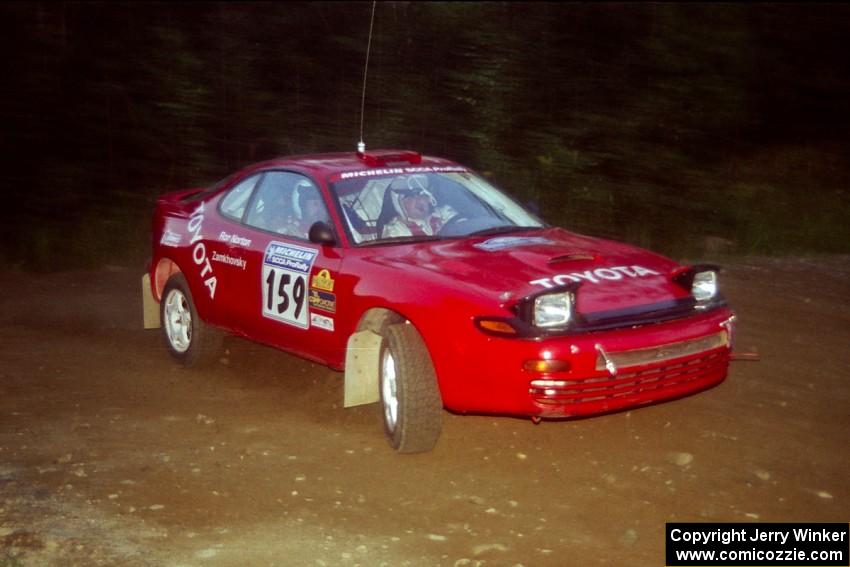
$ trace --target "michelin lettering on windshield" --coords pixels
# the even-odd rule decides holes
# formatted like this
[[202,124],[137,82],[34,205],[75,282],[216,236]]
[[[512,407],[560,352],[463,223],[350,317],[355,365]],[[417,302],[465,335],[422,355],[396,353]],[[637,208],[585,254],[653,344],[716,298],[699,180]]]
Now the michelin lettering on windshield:
[[456,166],[414,166],[412,167],[403,167],[381,168],[368,169],[343,172],[331,178],[331,181],[343,180],[364,177],[372,177],[392,175],[400,175],[420,173],[445,173],[468,172],[467,168]]

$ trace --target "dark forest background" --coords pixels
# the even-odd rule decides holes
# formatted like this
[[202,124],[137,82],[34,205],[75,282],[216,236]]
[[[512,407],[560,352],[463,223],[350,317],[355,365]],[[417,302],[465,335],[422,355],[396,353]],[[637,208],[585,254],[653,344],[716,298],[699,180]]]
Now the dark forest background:
[[[365,141],[370,148],[399,147],[447,157],[475,168],[524,201],[534,201],[547,221],[582,232],[625,240],[680,258],[733,254],[850,253],[850,4],[604,4],[379,2],[376,11],[365,113]],[[360,103],[371,3],[145,3],[8,2],[0,5],[2,159],[1,260],[7,268],[45,270],[112,265],[142,267],[149,248],[149,221],[156,195],[169,190],[209,184],[252,162],[293,153],[353,150],[359,137]]]

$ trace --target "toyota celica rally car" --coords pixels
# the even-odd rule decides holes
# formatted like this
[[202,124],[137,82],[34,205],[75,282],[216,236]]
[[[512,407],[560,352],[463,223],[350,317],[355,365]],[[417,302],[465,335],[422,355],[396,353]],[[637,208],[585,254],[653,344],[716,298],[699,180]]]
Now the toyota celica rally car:
[[169,193],[158,199],[152,223],[152,257],[143,281],[146,327],[161,327],[169,354],[187,366],[215,358],[216,338],[228,333],[257,341],[344,372],[344,406],[380,402],[388,443],[399,452],[430,451],[440,435],[443,409],[463,413],[527,416],[535,420],[605,413],[681,397],[716,385],[727,376],[735,317],[719,292],[716,265],[683,266],[642,249],[549,226],[470,169],[453,162],[408,151],[380,150],[280,158],[251,166],[212,186]]

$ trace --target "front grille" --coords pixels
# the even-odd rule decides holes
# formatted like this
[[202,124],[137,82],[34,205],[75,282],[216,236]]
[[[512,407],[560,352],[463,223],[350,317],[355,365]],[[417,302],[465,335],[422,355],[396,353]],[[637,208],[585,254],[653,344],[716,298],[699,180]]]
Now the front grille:
[[631,371],[621,371],[615,376],[607,375],[583,379],[534,380],[531,384],[530,393],[538,403],[549,404],[582,404],[592,402],[613,401],[622,398],[631,397],[653,399],[664,397],[664,390],[675,388],[680,391],[690,385],[698,389],[701,382],[716,376],[724,371],[729,357],[724,349],[711,352],[705,352],[682,359],[659,364],[641,370]]
[[724,330],[708,336],[650,348],[599,354],[596,361],[596,370],[601,371],[606,370],[606,360],[613,362],[618,369],[642,365],[659,363],[709,351],[722,347],[728,346],[728,332]]

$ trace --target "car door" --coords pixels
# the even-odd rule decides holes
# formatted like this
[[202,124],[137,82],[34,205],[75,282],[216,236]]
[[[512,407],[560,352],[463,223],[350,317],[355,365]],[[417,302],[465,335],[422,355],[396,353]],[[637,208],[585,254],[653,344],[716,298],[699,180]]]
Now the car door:
[[[314,220],[328,220],[328,210],[317,185],[305,175],[290,171],[267,171],[253,193],[243,223],[251,233],[252,242],[244,275],[243,300],[236,308],[243,332],[249,337],[320,362],[327,362],[343,341],[336,330],[336,278],[342,262],[341,248],[319,245],[309,242],[308,229]],[[307,198],[308,194],[319,200],[318,207]],[[310,211],[316,218],[309,218]]]
[[208,317],[210,322],[241,334],[241,320],[240,307],[245,295],[246,275],[251,247],[254,243],[253,238],[242,222],[255,187],[262,178],[262,174],[253,174],[237,182],[220,196],[210,201],[204,212],[203,231],[204,257],[210,264],[205,268],[215,281],[213,305]]

